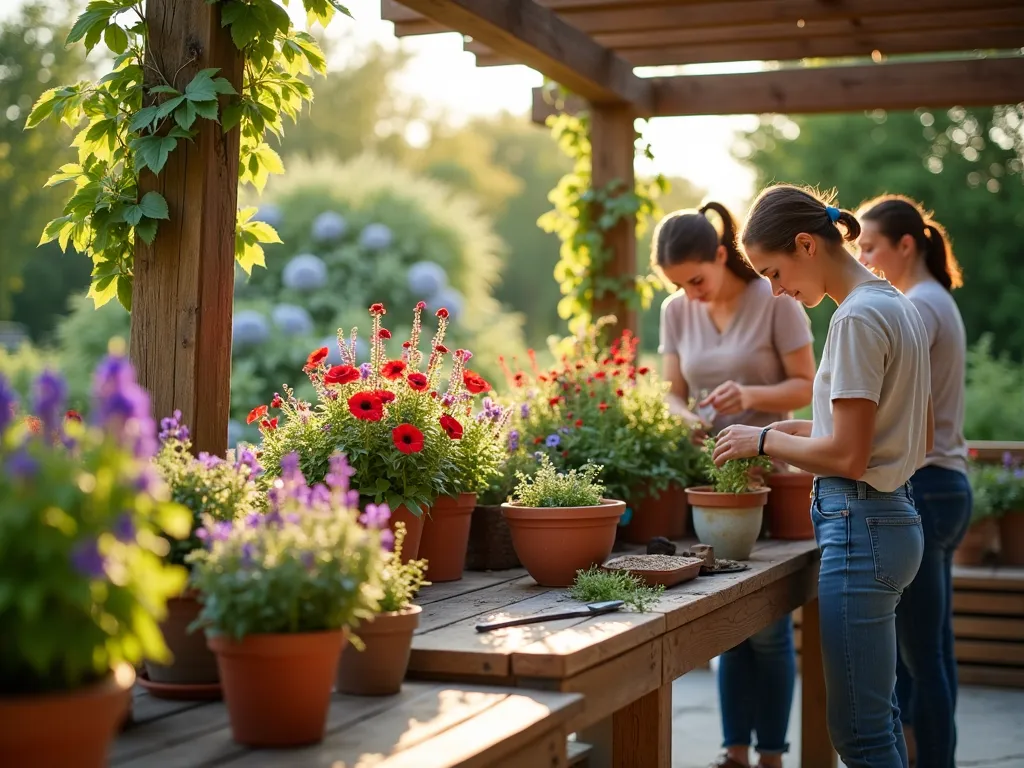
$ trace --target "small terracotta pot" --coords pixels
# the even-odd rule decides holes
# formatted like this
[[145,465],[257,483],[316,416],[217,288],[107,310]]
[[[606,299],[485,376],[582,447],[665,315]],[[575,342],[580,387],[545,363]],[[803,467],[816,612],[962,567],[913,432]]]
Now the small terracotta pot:
[[524,567],[539,585],[547,587],[568,587],[574,582],[577,572],[603,563],[612,552],[618,521],[625,509],[625,502],[615,500],[602,500],[601,505],[584,507],[542,508],[525,507],[509,503],[502,504],[503,513],[509,524],[516,553]]
[[760,532],[765,501],[769,493],[769,488],[738,494],[715,492],[709,485],[685,489],[693,512],[694,529],[700,542],[713,546],[716,558],[747,560]]
[[1000,562],[1005,565],[1018,566],[1024,565],[1024,510],[1016,510],[1005,513],[998,521],[1000,545]]
[[427,559],[427,578],[434,583],[460,580],[464,570],[473,511],[476,504],[477,494],[464,493],[457,497],[439,497],[431,507],[423,522],[423,530],[419,548],[419,557]]
[[418,558],[424,525],[424,517],[415,515],[403,505],[399,505],[396,509],[392,510],[389,525],[390,529],[394,532],[394,524],[399,521],[404,522],[406,527],[406,537],[403,543],[401,562],[405,563]]
[[366,647],[362,652],[350,647],[341,655],[337,678],[337,691],[344,694],[370,696],[392,695],[399,692],[409,664],[413,634],[418,625],[422,608],[416,604],[404,610],[378,614],[372,620],[361,623],[355,631]]
[[126,665],[98,682],[73,691],[32,696],[0,697],[0,763],[6,766],[30,767],[71,766],[78,768],[105,768],[108,764],[109,749],[127,715],[132,697],[131,689],[135,678],[134,669]]
[[[149,680],[158,683],[177,685],[206,685],[219,683],[216,655],[209,649],[202,629],[189,634],[188,627],[198,617],[202,607],[197,598],[198,592],[188,589],[181,596],[167,600],[167,618],[159,624],[166,643],[172,654],[172,662],[168,665],[146,661],[145,666]],[[162,697],[158,686],[150,690],[153,696]]]
[[323,740],[331,692],[337,672],[339,658],[347,640],[347,629],[320,632],[247,635],[239,642],[225,636],[208,637],[209,647],[216,653],[221,681],[234,739],[241,744],[254,747],[293,747],[315,743]]
[[637,489],[631,496],[632,518],[618,533],[624,542],[646,544],[654,537],[664,537],[670,539],[680,539],[686,536],[686,518],[687,504],[684,487],[674,484],[661,491],[660,495],[648,494],[642,489]]
[[1000,528],[999,523],[995,518],[986,517],[970,525],[963,539],[954,552],[952,560],[954,564],[969,566],[982,564],[999,548]]
[[767,474],[767,484],[771,491],[765,502],[764,509],[769,534],[773,539],[788,540],[814,539],[814,530],[810,510],[814,474],[801,471],[780,471]]

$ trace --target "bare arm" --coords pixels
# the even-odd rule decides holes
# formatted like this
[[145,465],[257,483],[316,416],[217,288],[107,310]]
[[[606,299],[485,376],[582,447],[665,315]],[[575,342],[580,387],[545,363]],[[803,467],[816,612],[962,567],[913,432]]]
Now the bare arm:
[[786,379],[778,384],[761,386],[744,386],[744,407],[752,410],[764,412],[785,412],[797,410],[810,404],[812,398],[813,382],[816,370],[812,345],[808,344],[783,356],[782,360]]
[[773,429],[790,435],[807,438],[811,437],[812,431],[813,421],[801,419],[792,419],[775,422],[771,425]]
[[877,404],[870,400],[857,398],[833,400],[833,434],[815,438],[793,435],[774,429],[769,431],[765,437],[764,448],[766,454],[786,462],[800,469],[822,476],[837,476],[855,480],[860,479],[866,471],[869,463],[877,409]]
[[668,396],[669,407],[671,412],[680,416],[690,423],[703,426],[703,422],[688,407],[688,400],[689,394],[687,384],[682,374],[681,360],[679,354],[669,353],[662,356],[662,376],[670,385]]

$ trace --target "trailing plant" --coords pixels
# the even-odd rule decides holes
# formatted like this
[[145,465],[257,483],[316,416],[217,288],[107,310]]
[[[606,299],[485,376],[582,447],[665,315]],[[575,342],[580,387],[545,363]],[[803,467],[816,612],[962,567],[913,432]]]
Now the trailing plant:
[[516,474],[520,482],[513,492],[513,502],[519,506],[539,508],[596,506],[600,504],[604,495],[604,487],[597,479],[603,468],[598,464],[589,463],[578,470],[572,469],[564,473],[558,473],[548,456],[541,454],[538,459],[540,465],[532,476],[521,472]]
[[[648,308],[660,283],[654,275],[613,278],[603,273],[615,254],[604,244],[607,233],[628,217],[636,216],[636,235],[641,238],[650,220],[661,215],[655,199],[669,189],[668,180],[661,173],[649,181],[638,178],[631,190],[620,179],[596,188],[592,180],[592,150],[589,136],[590,120],[586,112],[575,115],[562,113],[548,118],[546,123],[563,152],[574,161],[572,170],[563,176],[547,197],[554,207],[538,219],[538,225],[546,232],[555,233],[562,243],[554,274],[563,296],[558,305],[559,316],[570,321],[570,330],[575,331],[592,321],[595,296],[612,295],[632,306]],[[653,159],[651,148],[638,131],[636,138],[637,152],[647,159]]]
[[715,447],[715,438],[709,436],[704,440],[702,453],[706,472],[715,492],[732,494],[743,493],[763,487],[763,474],[771,472],[773,467],[770,457],[764,456],[728,460],[720,467],[716,466],[711,458]]
[[[40,243],[57,240],[64,251],[70,245],[93,261],[90,295],[98,308],[116,296],[125,309],[131,310],[136,238],[152,244],[161,222],[171,219],[167,200],[155,189],[142,193],[143,172],[160,176],[172,152],[197,136],[203,119],[219,123],[225,132],[240,128],[240,182],[262,190],[270,174],[284,173],[282,161],[266,140],[269,133],[280,137],[286,115],[294,122],[313,94],[303,76],[326,72],[325,56],[312,35],[294,29],[285,7],[273,0],[206,0],[220,5],[220,19],[245,60],[240,92],[215,68],[204,68],[187,78],[183,74],[198,57],[198,53],[173,72],[148,50],[149,34],[142,0],[91,0],[70,31],[66,44],[81,42],[89,52],[102,41],[114,56],[112,71],[96,82],[86,81],[50,88],[38,99],[27,120],[27,130],[52,117],[79,131],[73,142],[79,153],[78,162],[64,165],[47,181],[47,187],[71,182],[74,188],[61,216],[46,224]],[[261,244],[281,242],[270,224],[252,219],[256,208],[241,209],[235,224],[235,258],[246,272],[265,264]],[[336,11],[351,15],[337,0],[301,0],[310,18],[326,25]]]
[[430,584],[424,577],[428,563],[425,559],[415,560],[403,563],[401,559],[403,545],[406,534],[405,522],[395,522],[394,542],[392,551],[385,554],[385,560],[381,577],[383,593],[379,606],[380,612],[394,612],[404,610],[411,606],[413,598],[421,588]]
[[587,603],[620,600],[638,612],[645,612],[655,604],[665,589],[664,585],[648,586],[638,577],[626,571],[605,571],[593,565],[588,571],[579,571],[569,593],[572,598]]

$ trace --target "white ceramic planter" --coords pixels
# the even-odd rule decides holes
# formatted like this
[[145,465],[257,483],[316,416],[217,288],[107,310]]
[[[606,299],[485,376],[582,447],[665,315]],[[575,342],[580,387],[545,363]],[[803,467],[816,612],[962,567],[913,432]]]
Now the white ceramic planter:
[[686,491],[692,509],[694,529],[699,541],[712,546],[716,557],[737,560],[747,560],[761,530],[764,504],[770,490],[764,489],[741,494],[729,494],[715,493],[709,488],[693,488]]

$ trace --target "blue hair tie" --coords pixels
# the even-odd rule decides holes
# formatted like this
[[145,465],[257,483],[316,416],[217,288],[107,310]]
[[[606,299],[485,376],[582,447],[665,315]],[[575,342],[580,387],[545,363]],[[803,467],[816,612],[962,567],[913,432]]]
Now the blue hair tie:
[[824,208],[831,222],[834,224],[839,222],[841,215],[841,211],[839,208],[829,205]]

